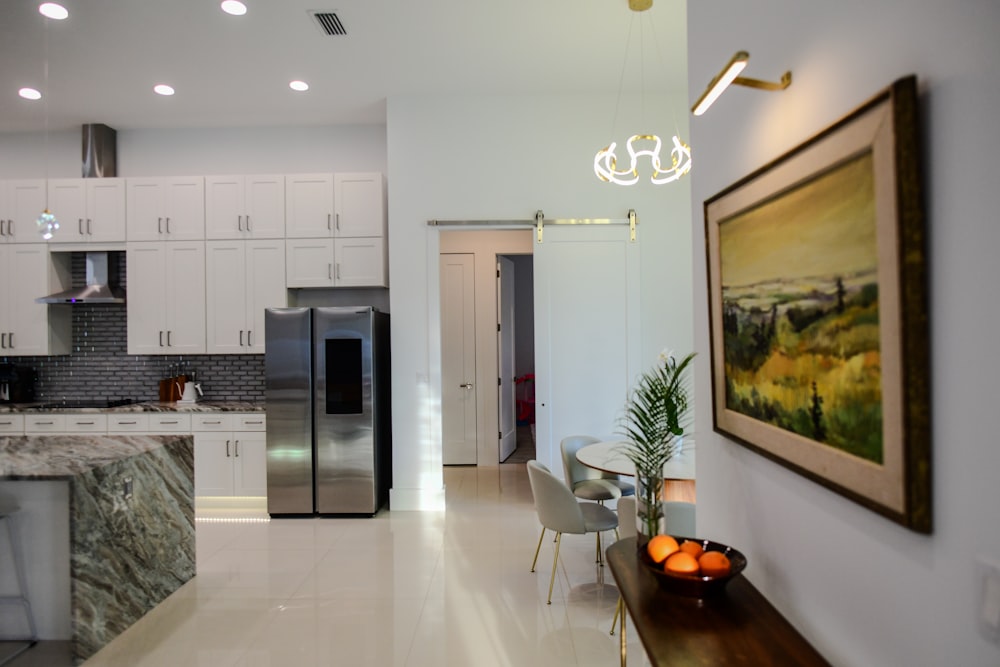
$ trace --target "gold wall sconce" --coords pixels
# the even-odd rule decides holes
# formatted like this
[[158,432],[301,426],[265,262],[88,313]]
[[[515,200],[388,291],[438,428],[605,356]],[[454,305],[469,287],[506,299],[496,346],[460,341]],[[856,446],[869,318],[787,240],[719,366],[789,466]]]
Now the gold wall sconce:
[[786,71],[781,77],[780,82],[773,82],[738,76],[748,64],[749,54],[744,51],[738,51],[723,70],[712,80],[692,108],[692,113],[696,116],[702,115],[729,86],[733,84],[764,90],[775,91],[787,89],[791,82],[791,71]]

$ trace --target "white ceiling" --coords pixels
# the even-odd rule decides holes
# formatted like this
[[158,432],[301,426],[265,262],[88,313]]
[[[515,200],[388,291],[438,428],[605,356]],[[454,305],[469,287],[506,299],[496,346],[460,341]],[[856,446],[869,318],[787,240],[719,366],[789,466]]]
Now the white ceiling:
[[[250,10],[241,18],[222,13],[217,0],[63,0],[71,15],[64,21],[47,20],[36,11],[39,0],[0,0],[0,132],[36,131],[66,129],[86,123],[102,122],[119,130],[140,128],[384,123],[386,98],[410,94],[452,94],[617,93],[623,81],[626,91],[650,93],[686,90],[686,25],[684,0],[660,0],[643,14],[630,11],[626,0],[331,0],[245,0]],[[348,32],[346,36],[325,36],[307,11],[335,11]],[[29,102],[16,95],[21,86],[32,86],[47,94],[41,101]],[[167,82],[178,91],[172,98],[152,93],[154,83]],[[286,84],[297,77],[311,83],[308,93],[293,93]],[[623,78],[627,51],[629,67]]]

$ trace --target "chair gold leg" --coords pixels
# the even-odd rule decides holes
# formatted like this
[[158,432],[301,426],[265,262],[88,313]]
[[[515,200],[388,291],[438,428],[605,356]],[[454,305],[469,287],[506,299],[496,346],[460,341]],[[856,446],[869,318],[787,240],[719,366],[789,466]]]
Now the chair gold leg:
[[612,637],[615,633],[615,627],[617,623],[619,616],[621,612],[622,601],[620,596],[616,605],[615,612],[612,623],[610,634]]
[[619,597],[620,621],[620,663],[621,667],[626,667],[627,657],[626,624],[626,611],[624,605],[623,599]]
[[535,572],[535,569],[537,562],[538,555],[540,551],[540,547],[544,536],[545,528],[543,527],[536,550],[530,571],[531,572]]
[[561,544],[561,533],[557,533],[556,540],[556,544],[549,590],[547,604],[551,605],[551,598],[558,561],[559,551]]

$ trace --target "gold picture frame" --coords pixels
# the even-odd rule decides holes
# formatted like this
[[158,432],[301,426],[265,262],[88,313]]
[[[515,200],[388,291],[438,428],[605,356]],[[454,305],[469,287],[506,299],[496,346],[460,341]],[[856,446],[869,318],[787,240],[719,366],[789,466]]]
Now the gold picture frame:
[[930,388],[924,217],[920,171],[917,80],[911,75],[896,82],[834,125],[705,201],[714,429],[747,447],[917,532],[931,533]]

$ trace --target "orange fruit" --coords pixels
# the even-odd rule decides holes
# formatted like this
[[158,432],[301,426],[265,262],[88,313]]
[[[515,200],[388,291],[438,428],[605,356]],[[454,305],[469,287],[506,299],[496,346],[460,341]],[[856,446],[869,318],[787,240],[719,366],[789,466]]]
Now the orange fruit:
[[680,550],[690,554],[697,560],[704,552],[704,550],[700,543],[692,540],[686,540],[678,546]]
[[721,552],[710,551],[704,553],[698,560],[703,575],[714,577],[729,575],[731,565],[727,556]]
[[697,559],[689,553],[682,551],[677,551],[669,556],[665,562],[664,568],[666,572],[682,574],[698,574],[700,569]]
[[678,550],[678,545],[676,541],[672,536],[661,534],[651,538],[647,544],[647,552],[654,562],[659,563],[663,562],[666,558]]

